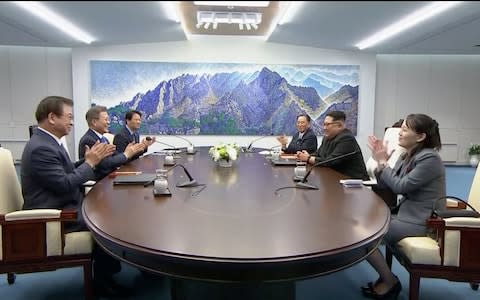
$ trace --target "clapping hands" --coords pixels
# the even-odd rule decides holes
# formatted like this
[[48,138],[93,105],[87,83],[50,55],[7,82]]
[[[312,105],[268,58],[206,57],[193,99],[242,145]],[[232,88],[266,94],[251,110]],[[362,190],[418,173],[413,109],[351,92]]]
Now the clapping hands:
[[368,139],[368,146],[372,152],[372,157],[375,161],[384,163],[388,161],[393,152],[388,153],[388,145],[381,140],[374,136],[369,136]]
[[98,141],[90,148],[87,144],[85,147],[85,162],[89,164],[92,168],[96,166],[102,159],[111,155],[115,152],[116,146],[112,144],[100,143],[102,142]]

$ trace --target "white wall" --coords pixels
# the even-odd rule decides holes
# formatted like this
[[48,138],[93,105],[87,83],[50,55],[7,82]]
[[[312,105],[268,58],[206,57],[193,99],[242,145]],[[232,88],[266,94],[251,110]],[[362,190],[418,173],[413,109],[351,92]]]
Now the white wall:
[[[34,114],[39,101],[47,95],[57,95],[72,98],[72,88],[71,49],[65,48],[26,47],[12,46],[0,46],[0,143],[5,147],[11,150],[15,159],[20,159],[23,148],[29,137],[28,126],[36,123]],[[73,151],[73,138],[70,137],[69,149]]]
[[[432,115],[440,124],[443,143],[442,157],[446,160],[467,161],[466,150],[470,143],[480,143],[480,126],[477,120],[480,113],[480,56],[456,55],[380,55],[376,57],[354,53],[267,43],[255,40],[238,42],[224,37],[205,42],[197,41],[105,47],[93,47],[76,49],[8,46],[0,46],[0,141],[2,145],[12,150],[15,159],[19,159],[28,136],[28,126],[35,123],[34,112],[39,100],[48,95],[58,95],[73,98],[75,102],[75,128],[76,140],[69,143],[70,152],[74,153],[78,140],[86,129],[84,114],[89,105],[89,59],[108,59],[141,61],[228,62],[319,64],[360,64],[359,142],[366,157],[369,153],[365,146],[367,135],[374,131],[377,136],[383,136],[383,128],[412,112],[422,112]],[[206,145],[222,141],[235,141],[242,145],[248,144],[254,137],[245,136],[233,137],[191,136],[191,140],[197,145]],[[269,147],[275,144],[274,139],[269,137],[255,144],[260,147]],[[185,142],[179,139],[170,138],[163,141],[184,147]]]
[[[376,64],[374,55],[296,46],[269,43],[256,39],[239,39],[235,37],[213,37],[206,39],[177,42],[99,47],[77,48],[72,50],[73,93],[75,102],[74,112],[77,120],[82,119],[89,106],[90,77],[89,68],[89,60],[96,60],[157,61],[162,62],[213,62],[236,63],[280,64],[347,64],[360,65],[359,115],[358,140],[363,152],[367,153],[366,143],[367,135],[373,131],[374,106],[375,96],[375,72]],[[197,146],[214,144],[221,141],[226,142],[237,142],[240,146],[246,145],[256,137],[248,136],[187,136]],[[86,123],[77,121],[75,125],[75,145],[87,129]],[[268,137],[254,144],[258,147],[270,147],[278,144],[274,137]],[[161,140],[167,143],[182,146],[186,145],[184,141],[170,137],[162,137]],[[162,145],[158,145],[159,150]]]
[[467,150],[470,143],[480,143],[480,56],[476,55],[377,55],[377,76],[375,118],[375,134],[382,137],[384,128],[401,118],[405,118],[410,113],[425,113],[436,119],[439,124],[443,147],[441,153],[443,160],[463,162],[468,161]]

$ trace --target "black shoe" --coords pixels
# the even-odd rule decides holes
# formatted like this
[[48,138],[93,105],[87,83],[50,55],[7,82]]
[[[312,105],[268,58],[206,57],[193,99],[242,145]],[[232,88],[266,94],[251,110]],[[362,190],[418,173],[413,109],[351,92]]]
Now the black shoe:
[[379,277],[375,282],[368,282],[367,285],[361,287],[362,292],[365,291],[373,290],[374,286],[380,283],[381,281]]
[[373,284],[371,289],[362,290],[364,296],[369,298],[376,299],[396,299],[398,296],[402,288],[400,281],[399,281],[397,277],[397,281],[396,284],[385,293],[383,294],[379,294],[374,290],[373,286]]

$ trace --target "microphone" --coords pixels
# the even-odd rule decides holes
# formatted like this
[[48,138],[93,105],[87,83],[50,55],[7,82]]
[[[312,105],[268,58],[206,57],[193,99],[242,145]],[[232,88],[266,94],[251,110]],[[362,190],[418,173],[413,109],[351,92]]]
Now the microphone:
[[174,166],[167,170],[169,170],[169,171],[178,166],[182,168],[189,180],[181,183],[177,183],[176,186],[177,187],[193,187],[198,186],[198,184],[197,182],[191,175],[185,167],[184,165],[180,164],[175,164]]
[[181,139],[187,142],[190,145],[187,148],[187,154],[194,154],[196,153],[196,149],[194,147],[193,143],[189,140],[186,138],[176,135],[171,135],[177,138]]
[[269,135],[262,136],[251,141],[247,147],[245,148],[243,148],[243,152],[252,152],[251,148],[253,144],[254,143],[258,141],[267,137],[273,136],[273,133],[272,133]]
[[296,182],[295,186],[300,188],[309,189],[315,189],[315,190],[319,189],[317,186],[310,184],[307,183],[307,179],[310,174],[315,167],[319,166],[350,156],[354,155],[360,152],[357,150],[352,152],[351,152],[341,155],[322,161],[316,163],[312,165],[312,166],[307,172],[303,178],[300,182]]
[[[181,150],[180,149],[170,144],[165,143],[160,141],[155,140],[155,143],[158,143],[166,146],[170,148],[161,149],[164,150],[168,150],[166,151],[171,150],[173,151],[177,150]],[[148,135],[145,139],[148,141],[150,141],[153,139],[149,136]]]

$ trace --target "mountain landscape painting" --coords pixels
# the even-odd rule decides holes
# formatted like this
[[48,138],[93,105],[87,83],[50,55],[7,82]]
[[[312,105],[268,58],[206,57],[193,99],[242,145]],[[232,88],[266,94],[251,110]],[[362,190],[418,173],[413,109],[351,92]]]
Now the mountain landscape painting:
[[293,135],[296,131],[296,116],[303,113],[309,114],[312,120],[311,126],[317,135],[323,135],[322,123],[327,112],[339,109],[347,114],[347,127],[356,135],[357,131],[359,78],[359,65],[271,65],[227,63],[132,62],[128,61],[90,61],[91,79],[91,103],[106,106],[111,120],[110,130],[115,133],[124,123],[124,116],[126,112],[133,109],[142,112],[142,121],[141,134],[158,135],[168,134],[181,135]]

